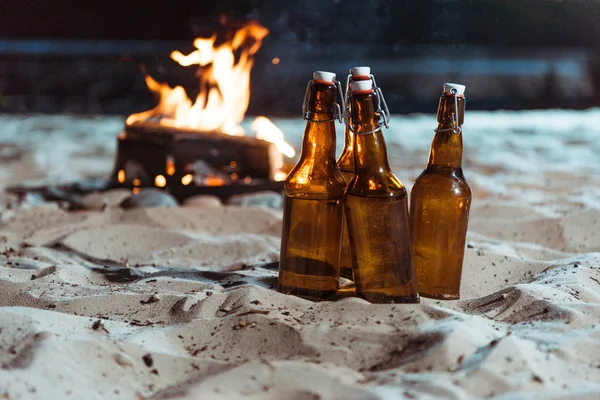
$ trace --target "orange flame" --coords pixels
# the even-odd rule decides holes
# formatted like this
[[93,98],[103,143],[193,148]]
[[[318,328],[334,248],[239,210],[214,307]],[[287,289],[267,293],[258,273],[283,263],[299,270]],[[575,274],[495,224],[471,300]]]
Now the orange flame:
[[[250,96],[250,74],[254,61],[253,55],[258,51],[265,36],[269,33],[268,29],[255,22],[250,22],[236,32],[231,40],[215,47],[216,34],[209,38],[198,38],[193,42],[196,50],[186,56],[178,51],[171,52],[171,58],[182,66],[198,65],[205,68],[200,78],[200,91],[195,101],[191,101],[183,87],[179,86],[172,88],[167,84],[158,82],[146,73],[145,79],[148,88],[159,97],[159,104],[152,110],[130,115],[125,122],[131,124],[157,118],[160,124],[167,126],[192,129],[204,132],[217,131],[232,135],[244,135],[244,130],[240,125],[248,107]],[[256,124],[267,127],[264,131],[259,129],[257,137],[275,144],[279,151],[289,157],[294,157],[294,149],[283,140],[283,134],[265,117],[258,117]],[[235,54],[239,49],[240,55],[236,63]],[[267,125],[263,119],[268,120]]]

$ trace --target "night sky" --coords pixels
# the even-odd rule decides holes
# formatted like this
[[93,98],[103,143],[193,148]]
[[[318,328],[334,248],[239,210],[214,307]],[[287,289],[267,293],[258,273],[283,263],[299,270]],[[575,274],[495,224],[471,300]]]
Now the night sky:
[[157,0],[133,1],[105,0],[101,1],[31,0],[1,0],[0,5],[0,38],[136,39],[149,40],[187,40],[197,35],[209,34],[219,26],[220,15],[226,14],[230,20],[257,18],[271,30],[274,37],[281,39],[290,35],[304,43],[325,43],[336,42],[403,44],[468,44],[514,46],[573,46],[596,47],[600,37],[600,2],[579,0],[563,1],[521,0],[517,1],[497,0],[464,1],[442,0],[344,0],[315,1],[311,0],[279,1],[243,0],[196,1],[182,0],[161,1]]
[[[385,86],[390,108],[399,113],[430,112],[442,80],[457,80],[469,86],[470,109],[495,109],[584,108],[600,106],[600,1],[570,0],[470,0],[297,0],[293,1],[233,0],[197,1],[182,0],[160,1],[156,0],[132,1],[0,0],[0,111],[71,112],[128,114],[152,107],[156,102],[146,88],[141,71],[142,67],[159,80],[174,85],[183,85],[192,95],[197,88],[194,70],[181,68],[167,57],[172,49],[190,52],[193,37],[210,37],[215,32],[221,41],[243,22],[253,18],[271,30],[257,56],[252,76],[252,95],[249,112],[261,114],[267,110],[275,115],[296,115],[309,74],[314,69],[329,69],[344,77],[349,67],[359,64],[372,65],[380,83]],[[276,56],[282,60],[277,67],[270,63]]]

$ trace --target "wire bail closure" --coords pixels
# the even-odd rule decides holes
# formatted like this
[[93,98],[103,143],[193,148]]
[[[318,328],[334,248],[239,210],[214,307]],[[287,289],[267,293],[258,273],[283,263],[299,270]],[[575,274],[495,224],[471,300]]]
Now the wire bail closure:
[[440,129],[434,129],[434,132],[441,132],[452,131],[453,134],[458,134],[462,133],[462,128],[458,125],[459,117],[459,113],[457,95],[457,90],[454,88],[451,89],[451,94],[453,95],[455,108],[454,112],[452,115],[452,123],[453,127],[452,128]]
[[309,118],[308,104],[308,100],[309,94],[314,84],[313,80],[310,80],[307,85],[302,106],[303,119],[311,122],[318,123],[322,123],[329,122],[337,120],[340,122],[344,122],[344,118],[345,112],[343,112],[337,100],[338,96],[340,100],[344,100],[344,98],[340,81],[334,79],[333,82],[337,88],[337,92],[336,101],[334,104],[334,116],[332,119],[315,121]]
[[344,98],[344,102],[345,106],[344,111],[344,120],[350,131],[356,134],[368,134],[376,132],[382,129],[382,126],[389,130],[390,112],[382,92],[381,88],[377,85],[373,74],[368,75],[373,85],[373,89],[377,96],[377,114],[380,115],[378,128],[365,132],[356,132],[349,121],[350,109],[350,104],[348,100],[350,91],[350,79],[352,75],[348,74],[346,82],[346,90]]

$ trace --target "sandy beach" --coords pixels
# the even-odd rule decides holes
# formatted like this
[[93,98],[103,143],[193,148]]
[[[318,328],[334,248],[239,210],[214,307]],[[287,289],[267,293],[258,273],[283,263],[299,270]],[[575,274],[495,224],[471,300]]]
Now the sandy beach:
[[[119,203],[132,194],[122,189],[85,196],[81,210],[69,211],[36,195],[1,194],[0,215],[0,399],[480,399],[600,399],[600,149],[600,109],[579,112],[550,110],[535,112],[467,112],[464,128],[464,173],[474,191],[460,300],[445,302],[424,299],[417,305],[374,305],[357,298],[317,303],[275,292],[281,223],[281,202],[260,193],[233,204],[222,204],[214,197],[197,198],[177,207],[119,208]],[[120,117],[0,116],[0,186],[53,184],[108,176],[112,168],[116,139],[125,119]],[[408,189],[425,166],[435,123],[435,115],[392,116],[392,127],[384,133],[393,170]],[[302,139],[302,119],[273,119],[298,150]],[[342,130],[338,124],[338,144],[341,149]]]

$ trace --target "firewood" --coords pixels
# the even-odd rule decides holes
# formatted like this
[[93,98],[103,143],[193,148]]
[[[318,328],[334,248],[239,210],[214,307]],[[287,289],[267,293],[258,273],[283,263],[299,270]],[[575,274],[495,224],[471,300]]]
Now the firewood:
[[172,127],[168,127],[153,123],[137,123],[126,127],[124,132],[118,136],[117,154],[111,180],[112,184],[118,186],[137,186],[141,187],[154,186],[181,189],[186,186],[217,186],[233,184],[239,181],[248,183],[253,180],[272,180],[274,172],[273,162],[270,155],[275,151],[273,144],[253,137],[228,135],[218,132],[200,132]]

